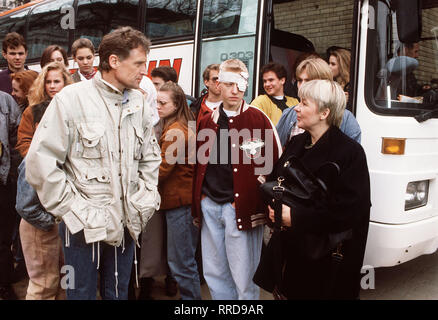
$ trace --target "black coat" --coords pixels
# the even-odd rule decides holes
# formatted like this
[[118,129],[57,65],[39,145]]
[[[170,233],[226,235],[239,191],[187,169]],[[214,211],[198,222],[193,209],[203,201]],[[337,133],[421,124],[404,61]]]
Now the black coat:
[[[289,299],[356,299],[359,295],[361,272],[368,230],[370,209],[370,190],[369,175],[365,154],[361,145],[348,137],[335,127],[331,127],[309,150],[304,147],[310,143],[310,134],[306,132],[291,139],[268,180],[276,179],[287,159],[292,155],[296,155],[308,169],[314,173],[326,162],[336,162],[340,168],[340,174],[331,188],[331,194],[328,206],[324,207],[316,205],[291,212],[292,227],[282,235],[286,264],[281,292]],[[324,293],[327,283],[330,278],[331,256],[329,255],[317,260],[312,260],[304,252],[307,245],[306,240],[306,235],[313,234],[325,235],[344,231],[352,229],[352,239],[344,241],[343,246],[344,259],[334,291],[328,297]]]

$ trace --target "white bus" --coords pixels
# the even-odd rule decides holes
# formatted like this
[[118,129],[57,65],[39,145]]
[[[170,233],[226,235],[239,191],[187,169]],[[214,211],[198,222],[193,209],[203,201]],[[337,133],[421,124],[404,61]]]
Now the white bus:
[[[151,39],[153,45],[149,57],[149,72],[157,65],[172,65],[179,74],[179,83],[188,94],[198,96],[202,86],[202,71],[209,63],[219,63],[229,58],[239,58],[247,64],[251,76],[245,98],[249,103],[262,90],[259,73],[260,67],[271,60],[284,64],[288,70],[289,81],[294,81],[294,64],[300,53],[314,51],[326,58],[326,49],[332,45],[351,49],[351,60],[348,108],[356,115],[362,130],[362,144],[366,153],[370,172],[372,205],[369,233],[364,264],[375,267],[394,266],[422,255],[435,252],[438,247],[438,86],[438,0],[194,0],[55,0],[41,1],[0,15],[0,40],[9,32],[16,31],[25,36],[29,50],[28,62],[37,64],[44,48],[51,44],[58,44],[69,50],[73,41],[80,37],[90,38],[97,48],[102,36],[118,26],[129,25],[141,30]],[[69,28],[63,29],[60,21],[72,13]],[[415,48],[416,53],[408,55],[405,48]],[[7,66],[2,59],[0,67]]]

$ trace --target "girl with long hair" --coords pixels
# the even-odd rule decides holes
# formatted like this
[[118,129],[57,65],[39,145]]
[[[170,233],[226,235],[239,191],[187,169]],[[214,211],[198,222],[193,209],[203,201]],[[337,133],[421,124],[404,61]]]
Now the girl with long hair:
[[72,83],[72,80],[69,71],[64,66],[64,65],[57,62],[51,62],[44,67],[34,82],[28,93],[29,107],[23,113],[22,118],[18,130],[17,144],[16,148],[20,153],[22,157],[25,157],[30,146],[35,130],[52,98],[58,92],[65,86]]
[[169,267],[179,286],[181,299],[201,299],[199,276],[195,256],[198,238],[198,230],[192,222],[191,210],[192,194],[192,185],[194,165],[188,162],[191,157],[189,145],[194,142],[195,136],[189,125],[189,121],[196,121],[187,104],[185,94],[179,85],[172,82],[166,82],[158,91],[157,101],[158,113],[163,122],[163,133],[159,142],[161,149],[162,161],[159,172],[159,188],[162,199],[160,210],[165,214],[167,223],[167,250]]
[[[17,203],[16,208],[22,219],[20,225],[20,237],[27,270],[29,275],[29,282],[26,296],[26,300],[44,300],[63,299],[65,294],[60,285],[60,269],[63,264],[62,244],[58,234],[58,229],[53,216],[46,211],[41,204],[35,191],[26,181],[25,174],[26,158],[19,166],[19,176],[17,186]],[[38,124],[41,120],[47,107],[54,95],[67,85],[72,83],[70,75],[64,65],[57,62],[51,62],[44,67],[31,88],[29,95],[29,106],[23,113],[23,117],[19,125],[17,149],[24,158],[26,156]]]
[[329,65],[331,69],[334,80],[339,83],[345,92],[345,87],[349,84],[350,80],[350,64],[351,56],[350,51],[345,49],[339,48],[332,51],[329,60]]

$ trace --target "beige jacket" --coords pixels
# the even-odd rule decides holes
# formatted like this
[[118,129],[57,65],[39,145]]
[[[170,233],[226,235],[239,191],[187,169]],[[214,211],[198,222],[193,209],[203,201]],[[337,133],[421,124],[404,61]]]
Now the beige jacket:
[[152,113],[142,94],[136,90],[125,90],[124,94],[101,78],[101,74],[97,73],[93,80],[80,82],[67,86],[52,99],[36,131],[27,155],[26,179],[36,190],[43,206],[56,217],[63,220],[72,234],[84,230],[86,243],[104,241],[111,245],[119,246],[123,238],[123,232],[125,225],[138,245],[138,236],[152,215],[160,206],[160,198],[157,188],[159,168],[161,162],[160,149],[151,124]]

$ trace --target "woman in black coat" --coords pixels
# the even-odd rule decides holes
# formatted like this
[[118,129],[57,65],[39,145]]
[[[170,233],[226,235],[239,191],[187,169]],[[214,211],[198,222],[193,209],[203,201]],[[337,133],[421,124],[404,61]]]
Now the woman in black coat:
[[[361,146],[339,130],[345,105],[345,96],[342,89],[337,83],[327,80],[314,80],[302,85],[299,92],[301,102],[295,109],[297,113],[297,126],[307,131],[299,135],[294,136],[286,146],[283,154],[276,164],[268,180],[275,180],[284,173],[283,166],[292,155],[296,156],[309,171],[318,176],[324,164],[335,162],[339,167],[339,174],[329,185],[329,195],[327,203],[313,203],[309,206],[292,209],[283,204],[282,213],[282,225],[286,228],[281,233],[282,252],[286,256],[282,283],[278,289],[287,299],[359,299],[360,278],[368,230],[370,207],[370,191],[369,176],[365,153]],[[348,239],[342,242],[341,252],[343,256],[334,286],[330,284],[333,272],[332,251],[317,258],[312,257],[316,250],[311,239],[341,233],[349,234]],[[270,219],[274,222],[274,211],[270,209]]]

